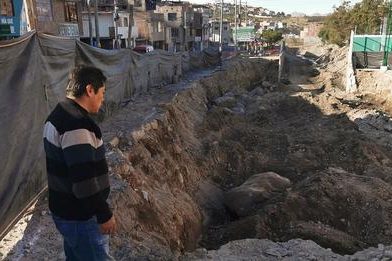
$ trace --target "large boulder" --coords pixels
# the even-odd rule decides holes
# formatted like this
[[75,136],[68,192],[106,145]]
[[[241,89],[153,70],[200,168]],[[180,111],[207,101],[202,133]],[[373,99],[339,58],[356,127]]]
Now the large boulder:
[[226,206],[234,213],[239,216],[247,216],[254,212],[260,204],[264,202],[269,199],[277,193],[285,191],[291,184],[290,180],[279,175],[273,172],[265,172],[267,173],[256,174],[251,177],[239,187],[234,188],[229,191],[225,193],[225,197],[224,201]]

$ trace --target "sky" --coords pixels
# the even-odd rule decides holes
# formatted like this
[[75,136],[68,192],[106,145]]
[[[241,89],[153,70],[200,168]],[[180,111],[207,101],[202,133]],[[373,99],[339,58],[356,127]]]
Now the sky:
[[[316,13],[325,14],[333,12],[333,6],[339,6],[342,2],[342,0],[241,0],[243,4],[247,1],[250,6],[260,6],[276,12],[280,12],[282,11],[288,14],[295,12],[298,12],[308,14],[308,15]],[[220,0],[188,0],[189,2],[194,3],[209,3]],[[224,0],[225,3],[234,3],[234,0]],[[351,0],[352,4],[356,3],[361,2],[361,0]],[[237,0],[238,4],[240,0]]]

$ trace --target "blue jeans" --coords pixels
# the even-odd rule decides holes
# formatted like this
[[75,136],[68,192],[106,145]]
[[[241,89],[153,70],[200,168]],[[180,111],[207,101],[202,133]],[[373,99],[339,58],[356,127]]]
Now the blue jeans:
[[64,241],[64,249],[67,261],[101,261],[114,260],[109,253],[109,235],[104,235],[100,233],[99,226],[95,218],[92,218],[86,221],[80,221],[66,220],[56,216],[52,215],[55,224],[58,230],[62,234]]

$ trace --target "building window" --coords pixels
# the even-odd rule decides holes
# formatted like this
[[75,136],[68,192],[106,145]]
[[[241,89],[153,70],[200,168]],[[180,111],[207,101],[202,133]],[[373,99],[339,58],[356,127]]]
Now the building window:
[[53,21],[52,5],[52,1],[50,0],[38,0],[40,1],[36,1],[37,16],[37,20],[40,22],[46,22]]
[[123,19],[123,27],[128,27],[128,19],[129,18],[125,17]]
[[177,13],[168,13],[168,21],[176,21],[177,19]]
[[171,28],[171,37],[178,37],[179,35],[179,29],[177,28]]
[[77,6],[77,2],[65,1],[65,21],[68,22],[78,22]]
[[12,0],[0,0],[0,15],[2,16],[13,17],[14,15],[14,11],[13,4]]
[[140,0],[135,0],[134,2],[134,6],[137,7],[142,7],[142,1]]

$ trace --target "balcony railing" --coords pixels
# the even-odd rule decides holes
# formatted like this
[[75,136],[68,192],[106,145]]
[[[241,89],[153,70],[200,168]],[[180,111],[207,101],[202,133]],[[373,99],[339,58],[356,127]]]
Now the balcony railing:
[[59,36],[74,37],[79,37],[79,29],[78,24],[70,23],[60,23],[59,25],[58,23]]

